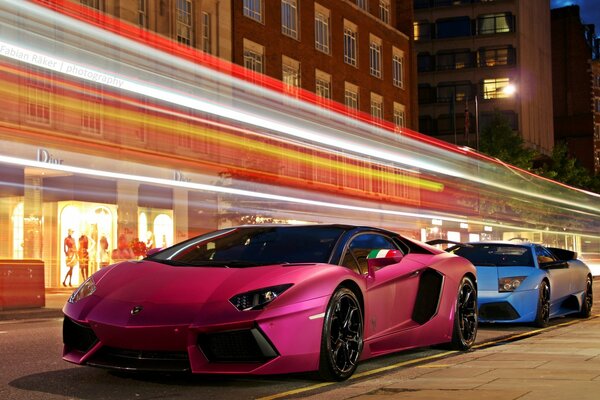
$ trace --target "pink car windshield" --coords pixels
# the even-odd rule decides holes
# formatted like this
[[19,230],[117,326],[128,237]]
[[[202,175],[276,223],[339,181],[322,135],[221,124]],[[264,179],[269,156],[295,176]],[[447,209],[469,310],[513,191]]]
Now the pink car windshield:
[[334,226],[289,226],[273,227],[259,226],[255,227],[243,227],[223,230],[210,233],[184,242],[162,251],[150,257],[149,260],[180,266],[205,266],[246,267],[275,264],[296,263],[327,263],[341,235],[345,232],[345,228]]

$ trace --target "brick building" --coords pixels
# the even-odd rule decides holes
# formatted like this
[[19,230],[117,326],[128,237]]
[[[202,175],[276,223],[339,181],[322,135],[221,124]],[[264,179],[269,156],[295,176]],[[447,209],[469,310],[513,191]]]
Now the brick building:
[[416,66],[411,57],[412,9],[410,0],[320,0],[316,1],[284,0],[200,1],[180,0],[73,0],[135,24],[253,70],[284,81],[291,87],[296,86],[398,125],[417,129],[416,100]]
[[552,55],[555,140],[567,143],[570,154],[578,159],[580,163],[590,171],[597,173],[600,169],[600,99],[600,89],[598,80],[600,75],[600,69],[598,65],[598,41],[595,37],[595,30],[593,25],[586,25],[582,23],[578,6],[570,6],[552,10]]

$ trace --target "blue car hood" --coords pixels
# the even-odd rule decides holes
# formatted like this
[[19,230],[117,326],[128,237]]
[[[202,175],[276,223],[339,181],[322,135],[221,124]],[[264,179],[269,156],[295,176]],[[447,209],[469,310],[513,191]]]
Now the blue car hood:
[[499,278],[513,277],[522,276],[526,277],[535,273],[536,269],[533,267],[505,266],[495,267],[497,266],[476,266],[477,274],[478,290],[489,291],[498,291],[498,282]]

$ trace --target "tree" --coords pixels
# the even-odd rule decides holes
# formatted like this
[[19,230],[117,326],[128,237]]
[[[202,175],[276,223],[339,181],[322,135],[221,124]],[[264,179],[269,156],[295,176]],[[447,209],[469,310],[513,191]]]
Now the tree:
[[583,167],[578,163],[577,159],[569,156],[567,144],[560,142],[555,144],[550,163],[546,163],[536,172],[545,177],[564,183],[568,185],[591,190],[597,189],[598,179],[593,177],[588,170]]
[[496,111],[494,114],[490,123],[483,127],[480,138],[480,151],[517,167],[528,170],[532,169],[534,159],[538,156],[534,150],[527,149],[523,140],[519,134],[513,131],[508,121],[503,115]]

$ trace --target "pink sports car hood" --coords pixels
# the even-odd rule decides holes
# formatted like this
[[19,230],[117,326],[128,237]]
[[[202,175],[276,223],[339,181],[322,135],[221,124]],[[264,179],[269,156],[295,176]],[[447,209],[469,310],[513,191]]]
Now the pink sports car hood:
[[[73,304],[67,304],[65,311],[72,317],[78,320],[125,326],[207,323],[213,324],[231,320],[232,314],[248,314],[237,309],[229,301],[233,296],[255,290],[283,284],[295,284],[288,291],[296,301],[307,300],[328,295],[328,289],[321,285],[311,286],[310,292],[304,291],[299,298],[296,290],[298,282],[314,280],[319,281],[321,277],[337,267],[311,264],[283,266],[277,265],[241,268],[207,267],[190,267],[172,266],[150,261],[127,262],[116,265],[95,281],[97,289],[91,296]],[[289,303],[283,298],[277,298],[269,307],[275,307]],[[141,311],[134,312],[134,307]]]

